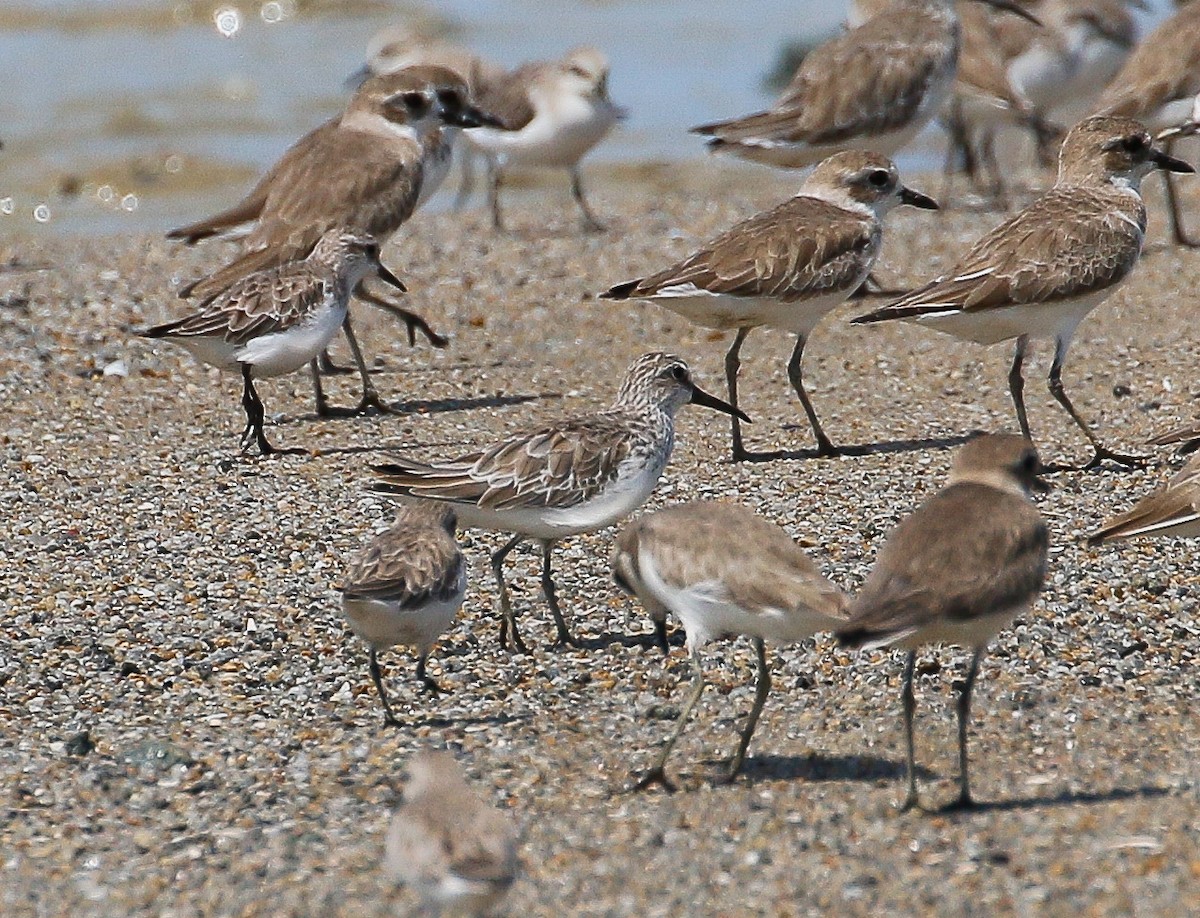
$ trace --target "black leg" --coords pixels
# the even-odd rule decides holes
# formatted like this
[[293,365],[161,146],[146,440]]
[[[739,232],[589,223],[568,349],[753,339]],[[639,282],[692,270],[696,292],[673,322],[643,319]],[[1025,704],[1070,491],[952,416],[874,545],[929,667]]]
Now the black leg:
[[810,422],[818,447],[817,452],[818,456],[837,456],[839,452],[823,431],[813,406],[804,388],[801,368],[803,351],[806,341],[805,335],[799,335],[788,365],[788,376],[794,389],[799,397]]
[[503,563],[509,553],[524,539],[519,533],[492,555],[492,568],[498,587],[501,609],[500,645],[502,649],[508,649],[508,641],[510,633],[514,649],[523,653],[529,653],[528,649],[520,637],[512,604],[503,576]]
[[475,153],[464,144],[460,144],[456,153],[457,158],[460,165],[461,181],[454,203],[453,208],[456,212],[461,211],[467,204],[474,190],[476,174],[475,169]]
[[581,211],[582,217],[582,224],[585,232],[602,232],[606,230],[605,224],[598,219],[587,203],[584,193],[579,166],[576,164],[570,168],[571,180],[571,192]]
[[698,648],[693,647],[691,652],[693,671],[693,688],[688,700],[680,714],[676,727],[668,739],[656,761],[655,765],[632,786],[631,791],[639,791],[656,784],[663,786],[667,791],[672,792],[676,789],[675,784],[665,775],[665,764],[673,748],[683,731],[695,707],[699,701],[705,686]]
[[966,678],[957,699],[959,756],[960,776],[960,790],[959,797],[948,809],[967,809],[975,806],[969,791],[968,763],[968,753],[967,744],[971,693],[978,674],[982,657],[984,653],[984,648],[977,648],[973,654]]
[[908,651],[902,679],[902,699],[906,745],[906,760],[908,784],[908,791],[901,811],[907,811],[920,805],[916,782],[915,759],[915,744],[913,726],[913,719],[915,708],[915,699],[913,689],[916,651]]
[[498,232],[504,232],[505,228],[501,211],[499,196],[502,183],[502,173],[499,162],[492,158],[488,158],[488,178],[489,186],[488,201],[491,212],[493,229]]
[[1055,355],[1048,379],[1048,386],[1052,395],[1068,413],[1090,442],[1094,450],[1094,458],[1083,468],[1088,469],[1096,468],[1106,459],[1126,467],[1134,467],[1144,463],[1147,458],[1140,456],[1118,454],[1103,446],[1077,412],[1066,394],[1061,381],[1061,371],[1068,343],[1063,339],[1059,339],[1056,343]]
[[665,656],[669,656],[670,648],[666,618],[664,613],[663,619],[654,619],[655,638],[657,644]]
[[421,653],[418,657],[416,672],[417,678],[422,684],[425,691],[435,695],[439,694],[443,691],[437,682],[431,677],[427,675],[426,668],[428,653]]
[[750,741],[769,693],[771,684],[771,678],[766,659],[763,639],[755,637],[754,641],[758,666],[755,697],[751,711],[740,735],[739,744],[730,763],[724,782],[730,782],[740,773]]
[[1010,394],[1015,407],[1021,432],[1026,438],[1032,440],[1023,396],[1024,380],[1022,373],[1023,362],[1025,358],[1028,344],[1028,336],[1023,335],[1018,338],[1009,375],[1009,382]]
[[348,375],[355,372],[354,368],[344,367],[336,364],[330,355],[328,347],[318,355],[316,360],[317,366],[321,374],[326,375]]
[[[739,328],[729,350],[725,357],[725,369],[728,394],[730,402],[734,407],[738,407],[738,376],[740,369],[740,350],[750,330],[749,328]],[[732,445],[732,458],[735,463],[746,460],[751,455],[744,449],[740,420],[737,416],[731,415]]]
[[243,391],[242,404],[247,416],[247,425],[242,434],[242,450],[247,451],[252,443],[256,444],[262,455],[271,455],[278,452],[266,439],[263,429],[265,414],[264,407],[254,387],[251,365],[242,363]]
[[342,329],[349,345],[362,382],[363,393],[358,406],[355,410],[357,414],[363,414],[370,410],[375,410],[381,413],[390,413],[391,409],[381,399],[370,378],[363,354],[352,328],[349,311],[347,312],[343,324]]
[[435,332],[424,318],[418,314],[402,307],[390,299],[370,291],[363,282],[355,290],[356,297],[393,315],[405,323],[410,347],[415,345],[415,333],[419,330],[432,346],[440,349],[448,346],[449,339]]
[[319,360],[313,360],[310,365],[310,372],[312,380],[314,393],[315,410],[318,417],[327,417],[335,410],[328,403],[323,387]]
[[574,647],[578,647],[579,643],[571,634],[564,620],[557,598],[555,585],[552,578],[551,559],[553,542],[545,540],[542,544],[543,562],[542,566],[541,583],[544,595],[554,618],[557,633],[555,643],[556,647],[564,644]]
[[369,665],[372,678],[384,708],[385,716],[384,720],[385,726],[401,726],[400,722],[395,717],[391,708],[384,688],[382,672],[377,659],[377,651],[372,647],[369,652]]

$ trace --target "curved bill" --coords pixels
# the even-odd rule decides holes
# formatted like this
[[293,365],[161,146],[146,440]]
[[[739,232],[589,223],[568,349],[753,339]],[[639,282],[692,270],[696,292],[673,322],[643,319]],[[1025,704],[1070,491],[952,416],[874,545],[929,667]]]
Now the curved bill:
[[752,423],[751,418],[739,409],[724,401],[706,392],[693,384],[690,403],[710,408],[736,417],[747,423]]
[[380,279],[401,292],[407,292],[406,286],[385,266],[381,262],[377,266],[377,275]]
[[1156,148],[1152,148],[1150,155],[1150,160],[1157,168],[1174,173],[1193,173],[1196,171],[1194,167],[1182,160],[1171,156]]
[[997,9],[1017,15],[1038,26],[1043,28],[1043,23],[1033,14],[1018,3],[1013,0],[978,0],[978,2],[982,2]]
[[938,210],[939,206],[934,199],[916,190],[906,187],[902,187],[899,192],[899,197],[902,204],[908,205],[924,209]]

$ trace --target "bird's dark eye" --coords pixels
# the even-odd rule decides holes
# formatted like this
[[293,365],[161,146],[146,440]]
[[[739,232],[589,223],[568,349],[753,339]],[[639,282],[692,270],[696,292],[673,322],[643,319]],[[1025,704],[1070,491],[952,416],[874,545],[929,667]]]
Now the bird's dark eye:
[[1142,135],[1131,135],[1123,140],[1122,147],[1126,152],[1133,154],[1144,152],[1148,145],[1148,139]]
[[680,365],[673,365],[670,370],[671,379],[682,382],[688,380],[688,373],[687,369]]
[[403,100],[406,107],[411,111],[415,113],[422,113],[428,109],[429,105],[429,101],[423,93],[414,91],[403,93]]
[[438,95],[439,100],[446,109],[456,110],[462,107],[462,100],[458,92],[454,90],[439,90]]
[[890,181],[890,174],[885,170],[873,170],[868,177],[869,183],[875,187],[882,188],[886,186]]

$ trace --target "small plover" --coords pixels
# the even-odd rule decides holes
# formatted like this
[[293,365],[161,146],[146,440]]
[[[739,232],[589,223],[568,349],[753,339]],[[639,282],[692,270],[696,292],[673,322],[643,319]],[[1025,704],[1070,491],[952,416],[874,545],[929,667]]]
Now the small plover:
[[[936,210],[934,200],[901,184],[896,166],[884,156],[847,150],[823,161],[789,201],[740,223],[670,267],[646,277],[616,285],[599,296],[613,300],[644,299],[667,308],[704,327],[737,331],[724,363],[730,403],[737,407],[741,347],[751,329],[764,326],[794,333],[798,337],[788,365],[789,378],[808,417],[818,445],[818,455],[833,455],[838,452],[823,430],[803,385],[801,362],[805,344],[822,317],[853,294],[867,278],[881,248],[883,216],[899,203]],[[734,462],[770,455],[749,453],[744,447],[737,414],[732,419],[732,450]]]
[[771,687],[763,640],[791,643],[844,625],[845,594],[822,576],[803,550],[779,527],[738,504],[697,501],[644,515],[625,528],[619,536],[613,558],[614,576],[619,586],[642,601],[658,622],[669,609],[683,621],[693,670],[693,687],[674,730],[649,771],[634,785],[639,790],[657,782],[672,791],[675,787],[665,774],[665,764],[705,688],[700,652],[707,642],[725,636],[747,635],[753,639],[758,665],[755,700],[724,778],[731,781],[741,769],[753,733]]
[[489,805],[467,781],[454,757],[447,751],[423,750],[410,759],[403,803],[395,813],[387,835],[383,865],[386,875],[409,886],[421,899],[421,914],[475,916],[487,914],[503,899],[515,881],[519,868],[517,830],[510,815]]
[[889,535],[864,586],[851,603],[848,621],[837,631],[840,644],[852,647],[897,647],[907,650],[902,689],[908,784],[904,810],[918,805],[913,734],[915,649],[927,643],[952,643],[971,648],[974,653],[957,702],[960,787],[955,807],[970,807],[973,803],[969,789],[967,743],[971,691],[989,640],[1034,603],[1045,581],[1049,541],[1048,528],[1029,497],[1029,490],[1046,488],[1038,477],[1040,466],[1036,451],[1026,438],[1013,435],[983,435],[967,443],[956,456],[948,485],[906,518]]
[[981,238],[952,271],[879,310],[852,320],[857,324],[899,319],[914,322],[984,345],[1018,339],[1008,382],[1022,434],[1030,436],[1023,397],[1022,366],[1030,337],[1051,338],[1056,345],[1048,380],[1050,392],[1082,431],[1095,451],[1088,468],[1108,459],[1128,466],[1138,458],[1120,455],[1103,446],[1072,405],[1063,388],[1060,372],[1077,325],[1127,278],[1138,261],[1145,235],[1146,210],[1139,192],[1141,179],[1153,169],[1192,173],[1193,168],[1156,148],[1143,124],[1126,118],[1092,117],[1071,128],[1061,147],[1057,183],[1034,203]]
[[437,693],[440,688],[426,672],[427,658],[438,638],[452,623],[464,600],[468,568],[455,540],[456,516],[450,507],[439,502],[417,501],[401,505],[390,528],[379,534],[353,559],[341,586],[343,611],[350,627],[369,646],[369,669],[385,711],[385,724],[398,725],[387,698],[377,657],[378,652],[399,644],[414,646],[418,652],[416,676],[426,690]]
[[652,493],[670,457],[674,443],[674,413],[690,402],[730,414],[740,411],[697,387],[686,362],[672,355],[655,352],[642,355],[629,366],[612,407],[599,412],[570,416],[455,459],[426,463],[404,460],[372,467],[376,477],[370,488],[373,492],[445,501],[455,507],[460,525],[515,533],[491,558],[501,605],[501,645],[506,647],[509,633],[516,648],[526,652],[503,576],[502,563],[512,549],[530,537],[542,542],[542,587],[557,627],[557,643],[575,644],[558,605],[551,569],[553,543],[563,538],[608,527],[637,509]]
[[1141,536],[1170,536],[1193,537],[1200,535],[1200,457],[1193,457],[1164,487],[1151,493],[1135,504],[1132,509],[1105,522],[1099,530],[1089,536],[1089,542],[1093,544]]
[[[503,229],[499,195],[504,169],[530,167],[566,169],[570,174],[572,194],[580,209],[585,230],[596,231],[605,229],[586,202],[580,170],[580,160],[609,134],[626,113],[610,99],[608,88],[609,65],[606,56],[598,49],[584,46],[571,50],[561,60],[526,64],[502,77],[489,79],[480,93],[480,104],[502,121],[501,127],[483,127],[464,132],[465,141],[487,159],[489,175],[489,200],[494,228]],[[469,195],[471,179],[467,173],[460,199]]]
[[379,246],[374,238],[331,229],[325,233],[305,259],[255,271],[201,303],[198,311],[186,317],[138,332],[144,337],[167,340],[186,347],[197,360],[224,369],[239,369],[243,380],[242,404],[248,419],[241,439],[244,450],[254,442],[264,456],[278,451],[267,440],[263,431],[264,409],[253,380],[289,374],[307,365],[322,351],[344,323],[351,291],[370,273],[403,290],[402,284],[379,260]]

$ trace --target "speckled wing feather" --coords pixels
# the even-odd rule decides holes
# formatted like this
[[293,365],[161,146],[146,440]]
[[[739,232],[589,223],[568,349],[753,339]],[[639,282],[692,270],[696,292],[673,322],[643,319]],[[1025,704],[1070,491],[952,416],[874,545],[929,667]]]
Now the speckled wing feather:
[[1119,190],[1058,186],[1047,192],[1033,204],[980,239],[950,275],[935,280],[881,309],[851,321],[861,323],[903,318],[954,309],[972,312],[1016,304],[1045,302],[1078,297],[1110,287],[1124,278],[1136,264],[1146,227],[1146,210],[1140,199]]
[[1022,606],[1038,595],[1045,578],[1048,549],[1048,529],[1035,507],[1023,498],[975,483],[958,483],[945,488],[903,521],[888,538],[865,585],[851,605],[849,621],[838,637],[851,645],[913,630],[940,618],[959,623]]
[[1195,96],[1200,89],[1200,5],[1189,4],[1162,23],[1143,39],[1105,90],[1096,104],[1093,113],[1145,118],[1166,103]]
[[[732,296],[777,298],[789,302],[854,285],[868,268],[878,247],[879,224],[814,197],[796,196],[775,208],[734,226],[697,252],[677,264],[632,284],[619,285],[609,292],[610,298],[649,297],[668,287],[691,284],[700,289]],[[817,226],[819,231],[799,232],[796,227]]]
[[534,63],[524,65],[485,84],[482,94],[477,99],[479,107],[499,119],[507,130],[519,130],[527,125],[534,117],[536,113],[528,94],[529,83],[543,65]]
[[448,602],[460,593],[465,572],[465,561],[453,537],[440,528],[416,527],[401,524],[385,531],[353,560],[341,588],[345,595],[353,598],[382,600],[397,603],[402,608],[419,606],[427,601]]
[[1119,515],[1108,521],[1095,533],[1089,536],[1089,542],[1094,543],[1123,538],[1138,534],[1152,534],[1157,531],[1200,521],[1200,455],[1193,458],[1168,482],[1167,486],[1145,497],[1126,513]]
[[592,498],[616,477],[621,462],[630,454],[635,436],[626,418],[612,414],[597,414],[512,437],[482,452],[470,454],[452,461],[430,465],[404,461],[372,467],[378,479],[372,489],[380,493],[395,493],[474,504],[489,510],[567,508]]
[[[416,882],[434,885],[448,875],[502,887],[512,884],[517,872],[517,849],[515,836],[504,813],[481,803],[471,809],[464,820],[448,823],[445,802],[439,799],[420,799],[406,804],[403,811],[405,818],[402,824],[394,829],[390,844],[394,853],[405,865],[405,874]],[[465,796],[474,792],[465,786],[456,798],[461,805]]]

